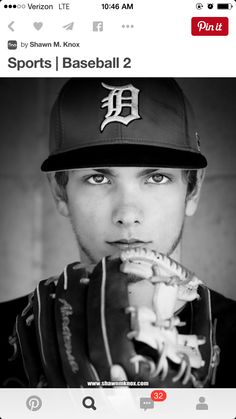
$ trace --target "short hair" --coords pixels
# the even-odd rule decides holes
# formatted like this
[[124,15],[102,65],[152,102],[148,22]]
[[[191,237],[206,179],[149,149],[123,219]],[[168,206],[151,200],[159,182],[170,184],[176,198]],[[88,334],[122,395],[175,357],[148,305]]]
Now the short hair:
[[[197,184],[197,169],[183,169],[182,172],[183,178],[184,180],[187,184],[187,197],[192,194],[193,190],[194,191]],[[58,185],[60,189],[61,197],[66,203],[68,200],[66,188],[69,178],[69,171],[58,171],[56,172],[55,173],[55,178]]]

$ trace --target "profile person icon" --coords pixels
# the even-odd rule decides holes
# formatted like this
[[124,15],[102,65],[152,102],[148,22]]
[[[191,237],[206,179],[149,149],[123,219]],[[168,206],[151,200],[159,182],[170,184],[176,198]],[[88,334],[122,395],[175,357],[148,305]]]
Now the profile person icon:
[[196,406],[196,410],[208,410],[208,405],[209,404],[205,403],[205,399],[204,397],[200,397],[199,399],[199,403]]

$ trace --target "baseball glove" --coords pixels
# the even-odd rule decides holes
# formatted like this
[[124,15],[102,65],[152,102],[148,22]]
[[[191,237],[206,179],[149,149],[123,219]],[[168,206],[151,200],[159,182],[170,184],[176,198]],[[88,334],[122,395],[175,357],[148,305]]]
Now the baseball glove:
[[148,249],[137,248],[124,251],[116,257],[107,257],[94,267],[85,266],[77,262],[67,266],[61,276],[41,281],[35,291],[30,297],[28,306],[17,318],[16,326],[17,340],[31,387],[93,387],[114,385],[111,372],[118,365],[123,372],[125,379],[124,384],[130,386],[142,381],[145,387],[201,387],[209,385],[216,362],[208,290],[196,276],[169,257]]

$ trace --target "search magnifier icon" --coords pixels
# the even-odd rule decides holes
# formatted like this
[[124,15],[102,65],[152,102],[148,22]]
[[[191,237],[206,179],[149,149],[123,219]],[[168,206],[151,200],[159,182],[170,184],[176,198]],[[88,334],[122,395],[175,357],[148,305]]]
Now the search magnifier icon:
[[95,405],[95,401],[94,398],[90,396],[87,396],[83,398],[82,403],[84,407],[89,409],[90,408],[94,410],[96,410],[97,409]]

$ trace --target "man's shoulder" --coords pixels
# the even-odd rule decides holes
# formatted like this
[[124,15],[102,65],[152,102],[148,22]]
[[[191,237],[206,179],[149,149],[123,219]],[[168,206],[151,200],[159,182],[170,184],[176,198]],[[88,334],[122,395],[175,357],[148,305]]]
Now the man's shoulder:
[[213,317],[232,316],[232,320],[236,321],[236,301],[219,293],[219,292],[210,289],[211,304]]
[[233,339],[235,339],[236,333],[236,301],[233,300],[215,291],[211,290],[210,289],[212,319],[217,321],[217,333],[218,339],[222,340],[222,345],[226,345]]
[[216,291],[210,290],[211,304],[212,318],[215,324],[216,330],[216,342],[220,350],[220,363],[217,369],[217,374],[216,387],[235,387],[236,368],[235,353],[235,345],[234,345],[236,334],[236,301],[226,297]]

